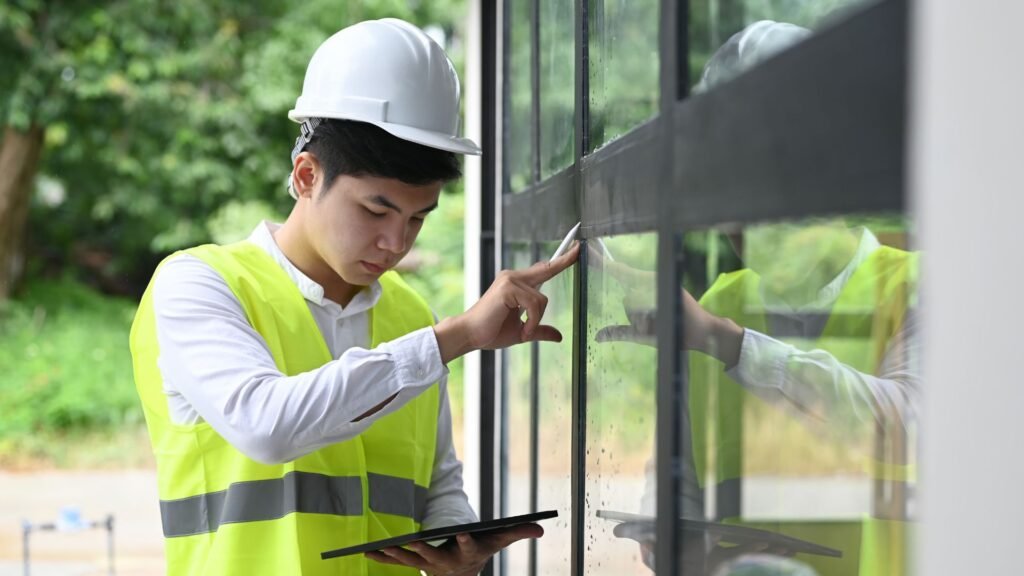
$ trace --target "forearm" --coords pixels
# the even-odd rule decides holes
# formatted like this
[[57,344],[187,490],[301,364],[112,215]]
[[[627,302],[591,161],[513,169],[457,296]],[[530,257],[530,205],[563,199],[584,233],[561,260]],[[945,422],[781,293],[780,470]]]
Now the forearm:
[[713,317],[710,328],[707,332],[708,336],[705,347],[702,351],[718,359],[728,369],[736,366],[739,361],[745,330],[730,318]]
[[446,365],[455,359],[476,349],[471,343],[462,322],[462,315],[446,318],[438,323],[433,327],[440,356],[441,362]]
[[824,350],[804,351],[749,329],[744,337],[739,362],[726,373],[753,393],[770,402],[783,402],[803,413],[824,421],[876,421],[882,423],[896,423],[905,426],[914,419],[919,401],[919,384],[917,374],[910,362],[901,363],[889,362],[887,369],[877,376],[859,371]]
[[287,461],[325,445],[354,437],[378,418],[394,410],[439,379],[447,372],[440,362],[436,339],[430,328],[425,328],[374,349],[351,348],[340,357],[306,373],[287,375],[281,372],[261,335],[252,328],[241,305],[218,274],[197,259],[182,258],[165,264],[154,283],[154,303],[157,337],[160,349],[159,365],[173,423],[194,424],[204,420],[232,444],[254,459],[264,461]]
[[217,364],[204,360],[198,352],[186,358],[177,358],[173,355],[161,359],[161,369],[199,415],[231,443],[255,460],[279,462],[288,461],[327,445],[349,439],[361,433],[375,421],[399,408],[438,380],[445,372],[438,362],[431,371],[388,350],[406,344],[398,340],[374,350],[350,349],[340,358],[312,371],[290,376],[283,375],[273,366],[259,366],[259,360],[248,365],[224,354],[219,354]]

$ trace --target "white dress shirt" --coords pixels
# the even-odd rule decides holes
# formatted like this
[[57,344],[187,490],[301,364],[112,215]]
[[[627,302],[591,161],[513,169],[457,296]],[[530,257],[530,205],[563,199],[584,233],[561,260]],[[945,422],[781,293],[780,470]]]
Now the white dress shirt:
[[[323,288],[293,265],[276,244],[272,233],[280,226],[263,221],[248,239],[268,253],[284,270],[301,292],[334,359],[318,369],[288,377],[279,371],[265,342],[249,323],[241,305],[222,277],[205,262],[186,253],[165,262],[154,279],[153,298],[160,356],[158,362],[173,422],[181,424],[209,423],[226,440],[253,460],[269,463],[286,462],[362,433],[380,418],[399,409],[437,381],[440,401],[435,458],[423,529],[476,521],[475,515],[462,488],[462,468],[452,445],[451,416],[447,390],[447,369],[442,363],[434,330],[429,326],[369,350],[369,311],[381,297],[381,285],[377,282],[360,291],[345,308],[325,298]],[[394,399],[373,415],[353,421],[394,395]]]

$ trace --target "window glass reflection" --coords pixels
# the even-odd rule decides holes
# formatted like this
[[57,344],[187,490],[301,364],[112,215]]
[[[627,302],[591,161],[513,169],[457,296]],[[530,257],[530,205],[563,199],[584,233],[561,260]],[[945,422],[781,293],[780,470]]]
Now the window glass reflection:
[[[518,345],[503,350],[504,384],[502,389],[503,423],[503,508],[502,516],[520,515],[532,512],[530,505],[531,461],[531,345]],[[503,552],[503,561],[508,574],[527,574],[529,548],[528,540],[513,544]],[[521,269],[533,263],[528,245],[506,246],[507,268]]]
[[813,31],[845,17],[868,2],[868,0],[691,0],[689,16],[691,86],[698,92],[711,88],[729,79],[809,37]]
[[545,178],[572,164],[574,156],[575,119],[574,115],[575,79],[574,2],[570,0],[547,0],[540,3],[540,20],[539,24],[540,42],[540,143],[541,179]]
[[624,514],[642,515],[649,526],[656,511],[654,471],[652,457],[655,448],[657,355],[653,339],[637,332],[637,338],[625,338],[621,331],[634,327],[641,331],[653,331],[655,305],[657,234],[644,234],[594,240],[589,243],[588,255],[586,369],[586,458],[583,554],[586,574],[646,574],[645,561],[651,560],[651,549],[639,546],[636,532],[623,531],[617,520]]
[[[684,540],[672,548],[681,555],[685,574],[901,575],[910,573],[916,482],[917,417],[921,391],[916,309],[918,254],[909,248],[906,225],[900,216],[819,219],[722,228],[686,234],[684,285],[680,291],[689,393],[684,424],[691,444],[684,472]],[[631,313],[628,324],[603,329],[617,340],[641,343],[653,334],[641,317]],[[644,272],[612,267],[612,276],[629,279]],[[634,521],[632,530],[641,535],[643,525]]]
[[505,117],[503,129],[505,143],[504,152],[504,192],[520,192],[533,182],[532,108],[531,42],[530,33],[532,22],[529,0],[510,0],[506,4],[507,15],[505,40],[506,68],[504,77],[505,87],[504,113]]
[[[539,345],[539,373],[538,394],[539,416],[538,445],[538,510],[558,510],[558,518],[544,522],[545,536],[537,541],[537,574],[544,576],[562,576],[571,572],[571,552],[572,546],[570,520],[572,516],[571,501],[572,378],[573,328],[573,274],[567,271],[546,282],[540,291],[549,298],[543,321],[559,330],[564,339],[560,343],[544,342]],[[553,254],[558,246],[556,242],[542,244],[541,255]]]
[[659,4],[658,0],[591,0],[589,26],[589,63],[590,151],[595,149],[621,135],[655,115],[659,105],[659,54],[658,50]]

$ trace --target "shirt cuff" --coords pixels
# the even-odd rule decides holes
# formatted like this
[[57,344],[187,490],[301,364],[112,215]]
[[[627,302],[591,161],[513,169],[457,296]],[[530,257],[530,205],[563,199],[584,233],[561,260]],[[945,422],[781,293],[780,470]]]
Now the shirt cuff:
[[745,387],[752,388],[770,388],[779,389],[783,388],[783,376],[786,362],[792,350],[790,345],[748,328],[744,330],[744,334],[740,350],[739,359],[736,365],[725,371],[726,375]]
[[448,370],[441,361],[441,357],[435,332],[432,327],[425,327],[382,345],[385,350],[394,356],[400,379],[408,385],[417,386],[427,386],[438,381],[448,374]]
[[431,327],[420,329],[379,346],[378,350],[391,354],[395,362],[398,385],[397,393],[393,400],[370,418],[352,424],[365,424],[365,428],[375,420],[397,410],[449,374],[449,370],[441,361],[435,333]]

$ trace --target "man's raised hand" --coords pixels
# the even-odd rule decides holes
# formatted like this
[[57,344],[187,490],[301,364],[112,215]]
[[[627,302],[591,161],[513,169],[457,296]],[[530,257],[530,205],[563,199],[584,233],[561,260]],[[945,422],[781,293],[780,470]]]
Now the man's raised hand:
[[561,256],[550,261],[542,261],[522,270],[503,270],[476,304],[464,313],[444,320],[435,326],[442,361],[446,363],[470,351],[478,349],[496,349],[530,341],[560,341],[562,336],[553,326],[540,324],[547,304],[547,297],[540,292],[540,286],[575,263],[579,254],[578,244]]

